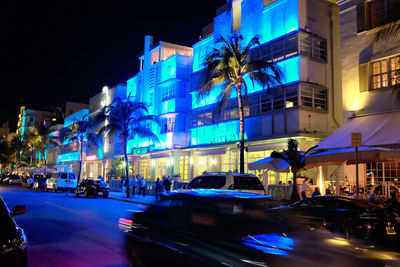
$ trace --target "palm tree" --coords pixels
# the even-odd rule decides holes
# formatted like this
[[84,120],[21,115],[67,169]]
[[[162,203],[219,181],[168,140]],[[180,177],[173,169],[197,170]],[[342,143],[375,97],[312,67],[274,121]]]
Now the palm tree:
[[41,122],[38,122],[31,126],[30,125],[27,142],[32,146],[39,150],[42,154],[44,165],[47,165],[47,158],[46,154],[49,147],[54,146],[58,146],[59,144],[57,142],[57,138],[51,135],[52,131],[51,128],[51,124],[45,121]]
[[129,167],[127,151],[127,144],[128,138],[132,138],[136,137],[143,138],[147,138],[154,142],[159,142],[159,140],[155,133],[149,128],[145,126],[153,123],[160,124],[159,116],[149,115],[146,103],[140,102],[130,101],[130,94],[125,101],[119,98],[115,99],[109,106],[104,107],[95,120],[97,125],[98,124],[102,123],[102,126],[98,134],[108,138],[112,135],[117,134],[123,139],[125,169],[126,191],[127,197],[130,197],[129,186]]
[[8,157],[8,163],[11,164],[11,167],[15,166],[18,173],[18,171],[19,167],[23,166],[27,166],[28,164],[25,160],[25,155],[24,153],[27,149],[26,145],[19,136],[15,136],[12,140],[10,144],[10,153]]
[[79,159],[79,167],[80,165],[78,176],[78,184],[81,177],[82,170],[83,156],[83,151],[89,151],[88,144],[101,145],[97,142],[98,138],[97,134],[90,132],[92,126],[92,122],[88,119],[88,115],[79,120],[75,120],[71,128],[65,128],[61,134],[60,139],[63,140],[63,139],[74,142],[78,145],[80,154]]
[[290,165],[290,169],[293,175],[293,187],[290,199],[292,203],[300,200],[299,193],[297,187],[297,173],[305,167],[305,158],[308,153],[315,147],[312,147],[305,152],[299,151],[298,148],[298,142],[294,139],[288,139],[288,146],[287,150],[283,150],[282,152],[273,151],[271,154],[271,158],[279,158],[285,161]]
[[228,41],[222,37],[217,41],[215,49],[211,53],[207,55],[204,65],[206,66],[206,80],[203,85],[199,88],[198,92],[200,97],[208,96],[211,92],[215,90],[216,86],[222,86],[223,90],[218,96],[217,109],[216,114],[219,114],[222,109],[227,107],[230,101],[232,95],[236,94],[237,96],[240,125],[240,172],[244,174],[244,105],[248,105],[247,86],[244,78],[248,76],[254,85],[255,82],[261,84],[263,88],[269,88],[281,84],[284,75],[279,67],[275,63],[260,59],[250,59],[250,52],[252,47],[259,44],[259,37],[253,37],[245,47],[242,43],[243,37],[240,35],[232,35]]

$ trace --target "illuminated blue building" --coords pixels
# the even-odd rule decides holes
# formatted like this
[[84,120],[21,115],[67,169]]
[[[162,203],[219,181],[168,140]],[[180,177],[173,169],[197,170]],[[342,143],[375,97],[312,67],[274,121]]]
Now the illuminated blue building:
[[[204,171],[226,171],[239,169],[239,152],[236,144],[239,139],[239,126],[237,100],[232,98],[231,104],[220,119],[214,116],[214,108],[218,93],[218,89],[208,97],[199,99],[196,92],[199,87],[204,68],[203,62],[206,56],[213,48],[220,36],[228,38],[235,32],[243,35],[245,44],[257,34],[260,38],[261,46],[254,47],[251,53],[251,58],[261,58],[276,62],[286,74],[286,78],[281,87],[267,89],[275,91],[272,98],[265,88],[247,83],[249,94],[249,104],[245,109],[245,134],[247,150],[245,157],[246,163],[255,161],[270,155],[271,151],[284,148],[289,137],[298,139],[301,149],[306,149],[316,144],[339,126],[342,117],[340,63],[339,8],[334,1],[322,0],[233,0],[230,6],[226,5],[218,9],[213,22],[204,28],[201,39],[190,48],[162,42],[153,46],[151,37],[146,37],[144,54],[140,58],[140,72],[127,81],[127,93],[139,100],[150,104],[150,112],[165,118],[163,127],[152,126],[161,140],[161,144],[152,144],[144,140],[134,139],[129,142],[128,149],[135,164],[134,171],[151,179],[155,179],[163,175],[175,175],[186,181]],[[269,173],[269,183],[276,183],[280,180],[287,181],[287,174]]]

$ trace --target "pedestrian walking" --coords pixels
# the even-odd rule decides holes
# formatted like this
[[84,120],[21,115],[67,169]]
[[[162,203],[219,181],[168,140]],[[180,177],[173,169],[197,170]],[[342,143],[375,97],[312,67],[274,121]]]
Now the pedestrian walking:
[[163,190],[163,182],[159,179],[161,178],[157,178],[157,180],[155,184],[155,192],[156,200],[158,200],[159,196],[159,195]]
[[138,183],[139,185],[139,191],[138,195],[140,196],[140,195],[143,191],[143,197],[145,197],[146,190],[146,186],[147,182],[145,178],[143,177],[142,176]]
[[132,197],[134,197],[138,182],[137,178],[135,177],[137,176],[133,176],[132,180],[131,178],[131,183]]
[[307,197],[307,193],[313,190],[311,188],[309,185],[310,180],[309,178],[305,178],[302,184],[301,185],[301,195],[302,199]]
[[169,176],[168,176],[164,179],[163,183],[165,191],[170,191],[171,189],[171,185],[172,183]]
[[121,184],[122,192],[122,196],[127,196],[125,195],[126,185],[126,180],[123,178],[122,177]]

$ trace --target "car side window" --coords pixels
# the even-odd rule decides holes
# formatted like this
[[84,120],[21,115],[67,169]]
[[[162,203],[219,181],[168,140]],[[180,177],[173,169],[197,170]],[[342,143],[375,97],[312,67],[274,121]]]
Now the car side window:
[[68,177],[68,173],[61,173],[61,178],[63,179],[67,179]]
[[196,178],[190,182],[187,188],[190,189],[204,188],[202,186],[203,181],[202,178],[203,177],[200,177]]
[[70,173],[69,176],[70,179],[75,179],[76,178],[75,175],[76,174]]
[[247,176],[234,176],[234,189],[253,190],[264,190],[264,188],[263,186],[257,177]]

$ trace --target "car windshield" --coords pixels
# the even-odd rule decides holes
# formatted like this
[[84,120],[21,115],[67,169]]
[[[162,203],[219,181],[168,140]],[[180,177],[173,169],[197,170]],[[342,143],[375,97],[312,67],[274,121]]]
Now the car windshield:
[[220,176],[204,175],[206,176],[201,176],[194,179],[189,183],[188,188],[189,189],[219,189],[223,187],[225,185],[226,181],[226,177],[224,176]]
[[264,188],[258,178],[253,176],[234,176],[234,189],[251,190],[264,190]]

